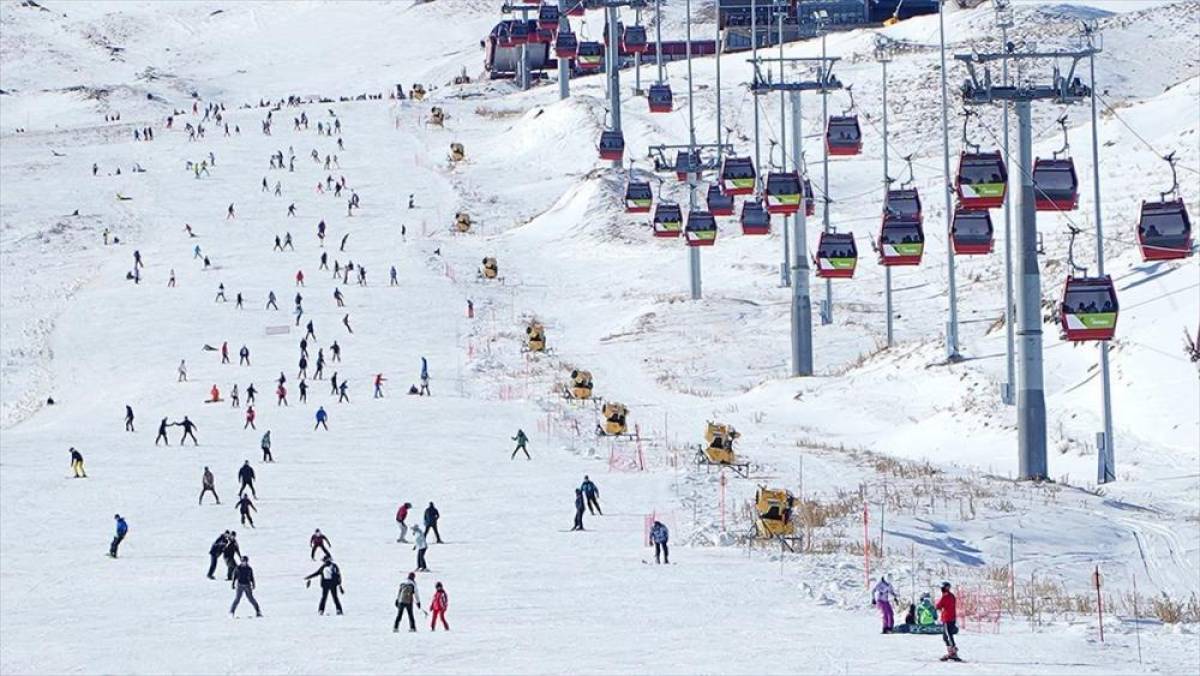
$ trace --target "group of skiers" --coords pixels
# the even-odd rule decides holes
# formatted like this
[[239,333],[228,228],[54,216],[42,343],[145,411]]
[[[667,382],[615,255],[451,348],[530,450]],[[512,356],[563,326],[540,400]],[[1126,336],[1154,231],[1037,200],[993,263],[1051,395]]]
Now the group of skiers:
[[[955,637],[958,633],[957,620],[957,598],[952,590],[950,582],[943,581],[940,587],[941,595],[936,603],[931,603],[927,595],[923,595],[920,606],[911,603],[905,618],[904,629],[909,629],[915,626],[933,626],[935,612],[941,624],[941,633],[946,649],[946,654],[939,659],[943,661],[962,661],[959,656]],[[872,589],[872,602],[880,612],[882,620],[882,634],[890,634],[896,632],[893,603],[900,603],[894,588],[884,575],[880,579]]]

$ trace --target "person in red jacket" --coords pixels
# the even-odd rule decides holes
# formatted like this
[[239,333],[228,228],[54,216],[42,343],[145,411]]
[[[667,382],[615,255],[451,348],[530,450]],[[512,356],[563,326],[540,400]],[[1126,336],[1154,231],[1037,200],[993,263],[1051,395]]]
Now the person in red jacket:
[[954,637],[958,632],[956,624],[956,597],[951,590],[950,582],[943,582],[941,586],[942,594],[934,606],[939,612],[939,618],[944,627],[943,634],[943,639],[947,649],[947,654],[941,658],[941,661],[961,661],[957,653],[957,648]]
[[400,543],[405,543],[409,542],[405,538],[409,527],[406,524],[406,520],[408,513],[412,506],[410,502],[404,502],[398,509],[396,516],[396,520],[400,529],[401,534],[397,541]]
[[255,422],[256,412],[253,406],[249,406],[246,408],[244,429],[249,428],[256,429]]
[[311,559],[315,561],[315,553],[319,548],[323,553],[324,557],[331,556],[328,548],[330,545],[329,539],[317,528],[314,533],[310,538],[311,554]]
[[443,585],[440,581],[436,583],[436,589],[431,606],[432,615],[431,626],[431,631],[435,631],[437,622],[440,619],[445,630],[449,632],[449,628],[445,618],[445,613],[448,607],[448,596],[443,587]]
[[302,270],[298,270],[295,277],[296,282],[296,286],[304,286],[304,275]]

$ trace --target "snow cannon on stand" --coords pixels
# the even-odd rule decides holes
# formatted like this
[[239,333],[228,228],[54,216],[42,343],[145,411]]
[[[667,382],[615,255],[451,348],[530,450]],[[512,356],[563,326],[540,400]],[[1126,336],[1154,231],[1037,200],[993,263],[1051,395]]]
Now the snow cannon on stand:
[[597,433],[601,436],[621,436],[628,434],[627,421],[628,409],[622,404],[615,402],[606,402],[602,408],[603,423],[597,426]]
[[734,441],[741,436],[732,426],[721,423],[710,422],[706,424],[705,443],[697,452],[697,463],[711,467],[729,467],[740,476],[748,476],[749,470],[749,463],[740,461],[734,449]]
[[491,256],[483,258],[480,270],[480,275],[485,279],[496,279],[498,276],[498,264],[496,258]]
[[591,398],[593,390],[593,380],[592,375],[589,371],[578,369],[573,369],[571,373],[571,381],[567,388],[567,397],[579,400],[586,400]]
[[532,320],[526,328],[526,346],[529,352],[545,352],[545,333],[543,325],[539,322]]
[[756,519],[755,526],[755,538],[762,540],[778,540],[784,546],[791,550],[794,543],[799,539],[796,535],[796,524],[792,514],[797,501],[789,490],[759,486],[756,493],[755,504]]
[[456,213],[455,220],[455,228],[458,232],[463,233],[469,232],[473,224],[473,221],[468,213],[460,211]]

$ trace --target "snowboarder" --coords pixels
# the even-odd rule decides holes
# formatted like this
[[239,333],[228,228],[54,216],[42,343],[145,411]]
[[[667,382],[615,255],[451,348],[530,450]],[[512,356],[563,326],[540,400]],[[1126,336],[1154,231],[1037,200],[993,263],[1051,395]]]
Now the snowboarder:
[[442,582],[438,581],[435,586],[436,590],[431,605],[432,616],[431,623],[431,631],[435,631],[437,622],[440,619],[445,630],[449,631],[448,623],[446,622],[445,615],[448,605],[448,596],[443,587]]
[[428,546],[426,534],[420,527],[413,527],[414,541],[414,548],[417,552],[417,571],[424,572],[428,570],[426,564],[425,556]]
[[185,444],[186,440],[189,436],[193,439],[194,446],[198,446],[198,441],[194,433],[197,426],[185,415],[182,421],[173,424],[175,425],[183,427],[183,433],[181,437],[180,444],[181,446]]
[[234,616],[243,594],[254,608],[257,617],[262,617],[262,613],[253,593],[255,586],[254,576],[248,557],[243,557],[233,573],[231,588],[236,590],[235,598],[230,609],[230,615]]
[[400,584],[395,604],[398,610],[394,623],[393,629],[394,633],[398,633],[401,620],[407,610],[409,620],[409,632],[416,632],[416,628],[413,608],[414,602],[417,608],[421,607],[415,579],[415,573],[410,572],[405,580]]
[[585,507],[585,503],[582,491],[581,489],[575,489],[575,511],[574,524],[570,531],[580,531],[585,530],[583,524],[583,516]]
[[400,528],[400,536],[397,540],[398,543],[405,543],[409,542],[405,538],[408,531],[408,527],[406,521],[409,511],[412,506],[410,502],[404,502],[398,509],[395,517],[399,528]]
[[133,410],[128,403],[125,407],[125,431],[130,432],[135,432],[134,423],[134,415]]
[[944,581],[941,586],[942,594],[934,606],[939,612],[940,619],[943,625],[943,640],[947,649],[947,654],[940,658],[940,661],[962,661],[958,655],[956,642],[954,636],[958,633],[956,621],[956,608],[957,600],[951,589],[951,585],[948,581]]
[[586,474],[584,480],[580,487],[586,500],[587,507],[589,514],[598,514],[603,515],[598,501],[599,489]]
[[84,462],[82,454],[78,450],[70,446],[69,451],[71,460],[70,465],[74,475],[74,478],[87,478],[86,472],[84,468]]
[[325,554],[322,566],[315,572],[305,577],[307,587],[311,586],[311,579],[319,576],[322,593],[318,608],[318,615],[324,615],[327,598],[331,595],[338,615],[343,615],[343,610],[338,595],[339,591],[344,594],[339,567],[333,561],[330,555]]
[[227,529],[216,539],[210,547],[209,553],[210,557],[210,566],[208,571],[206,577],[211,580],[215,579],[214,574],[217,564],[223,553],[229,538],[229,532]]
[[314,432],[319,427],[324,427],[326,431],[328,431],[327,422],[327,414],[323,407],[319,407],[315,417],[316,423],[314,427]]
[[116,524],[116,530],[115,535],[110,546],[109,556],[113,558],[118,558],[118,548],[127,535],[128,529],[128,525],[121,515],[115,513],[114,517]]
[[169,441],[166,432],[166,427],[174,425],[168,423],[165,417],[160,422],[155,442],[156,447],[160,440],[166,445],[169,446]]
[[516,446],[509,460],[515,459],[517,452],[523,452],[526,456],[528,461],[532,459],[526,447],[528,440],[527,436],[522,429],[518,429],[517,435],[511,439],[516,442]]
[[655,557],[656,563],[660,563],[660,552],[661,554],[661,563],[669,564],[669,549],[668,545],[669,537],[669,532],[666,526],[659,521],[655,520],[650,531],[650,539],[655,548]]
[[423,515],[423,520],[425,528],[425,533],[427,536],[430,530],[435,534],[437,544],[442,544],[438,527],[438,522],[440,518],[440,513],[431,500]]
[[203,499],[206,493],[212,492],[217,505],[220,504],[219,496],[215,490],[215,479],[209,468],[205,465],[202,477],[202,490],[199,496],[198,504],[203,504]]
[[271,450],[271,431],[267,430],[264,434],[261,440],[260,445],[263,455],[263,462],[273,462],[273,456]]
[[242,495],[235,507],[240,511],[241,524],[245,525],[249,523],[250,527],[256,528],[251,514],[251,510],[256,512],[257,510],[249,496]]
[[327,537],[321,533],[320,529],[316,529],[310,539],[310,543],[311,551],[310,556],[311,560],[315,560],[315,553],[319,548],[325,557],[331,556],[328,548],[331,544]]
[[248,460],[245,460],[243,466],[239,469],[238,474],[240,485],[239,492],[239,496],[243,496],[248,487],[254,498],[257,499],[254,483],[256,477],[255,473]]
[[873,603],[880,611],[882,618],[882,634],[890,634],[894,627],[894,613],[892,603],[899,601],[892,586],[882,575],[879,581],[872,590],[873,598]]

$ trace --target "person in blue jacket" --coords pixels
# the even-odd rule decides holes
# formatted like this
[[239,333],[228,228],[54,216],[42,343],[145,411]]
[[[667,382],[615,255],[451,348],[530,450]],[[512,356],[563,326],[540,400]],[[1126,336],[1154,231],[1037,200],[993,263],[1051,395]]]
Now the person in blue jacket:
[[327,413],[323,407],[319,407],[315,417],[316,421],[314,428],[315,431],[319,427],[323,427],[328,431],[327,422]]
[[599,492],[598,488],[592,480],[586,474],[580,487],[586,500],[587,507],[589,514],[594,514],[598,513],[602,516],[602,511],[599,504],[598,499]]
[[116,533],[110,546],[109,556],[117,559],[119,546],[125,537],[128,531],[128,526],[125,520],[118,513],[114,517],[116,524]]
[[573,531],[580,531],[584,530],[583,521],[583,517],[585,506],[582,490],[577,488],[575,491],[575,514],[573,527],[570,529]]
[[655,521],[652,526],[650,532],[650,538],[655,547],[655,555],[656,563],[660,563],[660,552],[661,554],[661,563],[665,563],[669,564],[669,552],[668,548],[669,532],[666,526],[659,521]]

